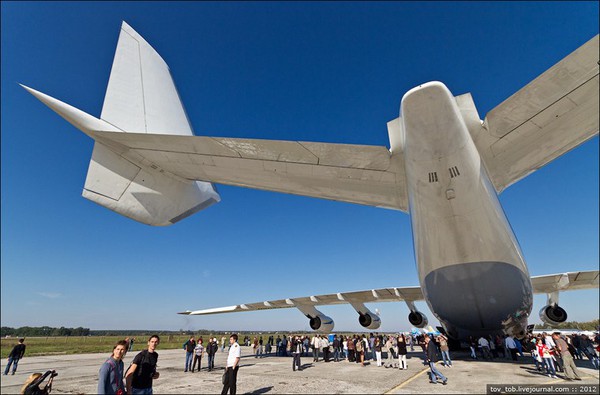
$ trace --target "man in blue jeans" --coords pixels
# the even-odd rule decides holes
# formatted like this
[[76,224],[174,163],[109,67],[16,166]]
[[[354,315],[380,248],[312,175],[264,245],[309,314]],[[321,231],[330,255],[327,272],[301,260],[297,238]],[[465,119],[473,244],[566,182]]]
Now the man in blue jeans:
[[15,345],[8,357],[8,361],[3,375],[7,375],[10,369],[13,364],[12,375],[14,375],[17,369],[18,364],[19,360],[23,357],[26,347],[24,343],[24,338],[20,338],[17,345]]
[[195,346],[196,348],[196,343],[194,338],[193,335],[190,339],[183,344],[183,350],[184,348],[186,352],[185,363],[185,367],[184,372],[187,372],[188,370],[192,371],[192,364],[194,352]]
[[[375,338],[377,335],[377,333],[373,334],[374,333],[371,333],[369,339],[369,345],[371,353],[371,359],[376,360],[376,355],[374,346],[375,344]],[[365,351],[365,360],[369,359],[367,357],[368,354]]]
[[339,360],[340,349],[341,343],[337,335],[334,335],[333,343],[332,345],[334,352],[334,360],[335,362],[339,362],[340,358]]
[[208,358],[208,371],[212,371],[214,367],[214,361],[215,355],[218,349],[218,345],[216,337],[214,338],[209,338],[209,342],[206,349],[207,354]]
[[438,353],[437,347],[433,341],[432,343],[430,336],[426,334],[425,339],[426,354],[430,369],[430,373],[431,383],[436,384],[438,378],[441,380],[443,385],[446,385],[448,380],[442,373],[438,371],[434,364],[438,361],[437,355],[437,351]]

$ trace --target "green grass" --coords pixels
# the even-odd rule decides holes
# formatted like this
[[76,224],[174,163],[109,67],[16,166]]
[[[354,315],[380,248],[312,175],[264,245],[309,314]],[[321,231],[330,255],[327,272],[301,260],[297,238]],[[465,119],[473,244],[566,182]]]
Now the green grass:
[[[25,340],[26,347],[25,357],[47,355],[72,354],[92,353],[105,352],[109,355],[117,341],[125,339],[123,336],[74,336],[72,337],[27,337]],[[183,343],[189,339],[189,335],[181,335],[160,335],[161,342],[157,350],[178,349],[182,348]],[[0,338],[0,358],[7,358],[14,345],[18,344],[18,338]],[[133,347],[133,352],[138,352],[147,347],[148,336],[141,337],[135,336],[136,340]],[[265,343],[269,336],[273,335],[276,340],[278,333],[260,333],[262,334],[242,334],[239,339],[240,343],[246,335],[251,338],[262,336]],[[202,335],[205,345],[210,337],[216,337],[220,340],[222,336],[226,336],[226,346],[228,342],[229,335],[221,332],[215,332],[214,334],[206,335]]]
[[[26,349],[25,357],[30,356],[34,356],[58,354],[75,354],[104,352],[110,354],[116,342],[125,338],[119,336],[89,336],[85,337],[30,337],[25,339]],[[183,343],[190,338],[186,335],[166,335],[161,337],[161,342],[158,349],[170,349],[181,348]],[[7,358],[14,345],[18,344],[16,338],[0,339],[0,354],[1,358]],[[148,338],[136,337],[133,348],[134,353],[146,348]],[[202,337],[206,341],[208,336]]]

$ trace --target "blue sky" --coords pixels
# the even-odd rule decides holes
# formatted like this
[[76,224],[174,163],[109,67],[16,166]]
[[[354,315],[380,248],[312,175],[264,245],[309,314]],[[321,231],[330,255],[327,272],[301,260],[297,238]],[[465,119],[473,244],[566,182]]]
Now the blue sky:
[[[182,317],[174,312],[274,299],[384,287],[418,285],[408,215],[396,211],[219,185],[222,202],[171,227],[153,228],[125,218],[80,197],[94,143],[18,86],[21,82],[99,117],[121,23],[124,19],[148,41],[168,63],[196,135],[381,145],[388,145],[386,122],[398,116],[400,99],[406,91],[429,80],[442,80],[456,96],[471,91],[481,116],[598,33],[598,2],[416,3],[327,3],[61,2],[2,2],[1,177],[1,325],[6,326],[81,326],[96,329],[308,329],[308,322],[296,309],[200,317]],[[509,188],[499,197],[522,247],[531,275],[598,269],[598,140],[597,136]],[[583,321],[598,318],[598,290],[562,293],[561,302],[572,319]],[[406,306],[401,302],[370,305],[381,310],[384,331],[409,329]],[[336,322],[336,330],[361,330],[350,306],[322,307]],[[536,312],[545,304],[545,296],[535,296],[531,322],[540,322]],[[417,303],[435,325],[435,320],[425,303]]]

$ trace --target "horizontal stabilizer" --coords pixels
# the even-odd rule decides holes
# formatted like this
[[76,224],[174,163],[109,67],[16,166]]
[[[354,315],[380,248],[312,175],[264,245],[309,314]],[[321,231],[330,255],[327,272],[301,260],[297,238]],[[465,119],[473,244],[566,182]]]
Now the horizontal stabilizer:
[[99,141],[121,147],[125,155],[131,155],[179,177],[190,180],[197,180],[260,189],[407,211],[408,201],[404,171],[401,160],[395,162],[387,147],[360,145],[212,137],[159,135],[155,134],[96,132],[93,137]]

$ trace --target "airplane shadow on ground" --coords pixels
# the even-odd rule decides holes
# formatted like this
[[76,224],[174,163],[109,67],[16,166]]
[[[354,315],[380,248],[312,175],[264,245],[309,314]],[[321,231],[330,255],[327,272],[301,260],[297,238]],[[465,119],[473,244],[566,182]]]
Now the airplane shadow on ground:
[[246,394],[262,394],[270,392],[273,388],[273,386],[268,386],[270,387],[266,387],[260,388],[251,392],[247,392]]

